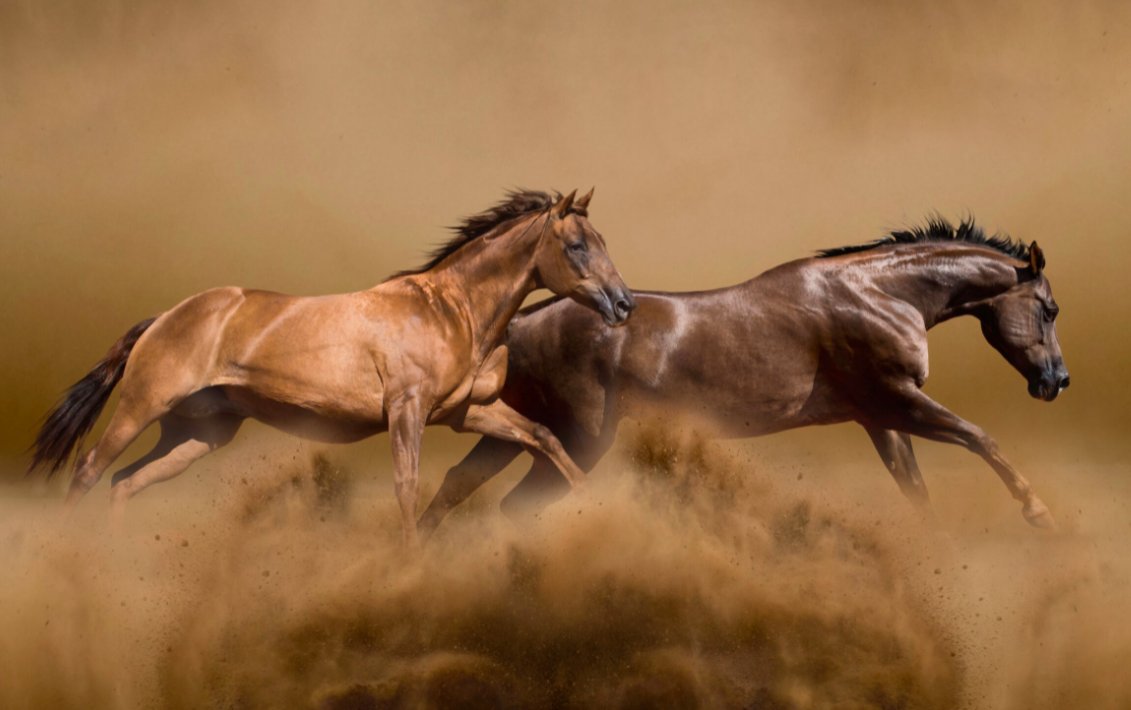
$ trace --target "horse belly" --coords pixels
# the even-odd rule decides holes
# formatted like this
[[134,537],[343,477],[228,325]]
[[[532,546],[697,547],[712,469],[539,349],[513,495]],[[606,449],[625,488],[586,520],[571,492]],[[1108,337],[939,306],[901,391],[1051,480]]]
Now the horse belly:
[[800,404],[792,400],[748,399],[736,400],[727,393],[700,391],[694,395],[672,396],[672,392],[666,392],[661,396],[648,397],[647,403],[635,405],[631,408],[683,421],[697,430],[708,431],[721,438],[744,438],[760,436],[809,424],[800,413]]
[[349,443],[363,439],[386,430],[387,426],[383,412],[363,403],[309,401],[305,402],[288,401],[276,398],[255,389],[236,386],[226,386],[221,389],[233,412],[260,421],[273,427],[300,437],[330,443]]
[[775,366],[755,352],[729,358],[727,363],[705,369],[701,360],[687,360],[668,370],[663,377],[652,383],[633,377],[626,391],[622,391],[621,411],[644,410],[671,415],[694,422],[695,427],[712,431],[722,438],[743,438],[759,436],[816,424],[831,424],[851,419],[851,412],[847,403],[838,391],[816,373],[816,365],[801,357],[795,357]]

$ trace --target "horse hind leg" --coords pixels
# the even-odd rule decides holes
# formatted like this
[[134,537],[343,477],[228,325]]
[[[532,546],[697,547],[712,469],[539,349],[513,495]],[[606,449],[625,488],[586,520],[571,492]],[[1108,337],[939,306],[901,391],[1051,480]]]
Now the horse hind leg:
[[905,497],[919,508],[925,508],[929,503],[929,496],[915,457],[909,435],[895,430],[876,427],[865,427],[877,452]]
[[544,508],[559,500],[569,493],[571,487],[553,463],[540,453],[536,453],[530,469],[514,488],[507,493],[500,502],[500,511],[512,521],[520,523],[537,517]]
[[184,471],[194,462],[231,441],[237,432],[244,418],[233,414],[213,414],[203,418],[193,419],[170,412],[160,419],[161,436],[154,449],[137,461],[113,475],[111,493],[114,519],[121,522],[127,501],[152,484],[171,479]]
[[86,493],[96,485],[106,470],[153,420],[152,417],[140,416],[129,408],[119,405],[113,415],[109,424],[93,447],[77,461],[65,502],[65,512],[70,513]]
[[148,426],[170,412],[170,402],[181,403],[190,391],[185,385],[163,383],[145,375],[143,370],[141,375],[127,373],[121,384],[119,401],[106,428],[93,447],[77,461],[74,475],[65,502],[66,511],[71,511],[86,493],[97,484],[107,469]]
[[[531,467],[526,475],[505,495],[500,504],[501,511],[512,520],[519,521],[537,516],[544,509],[564,497],[571,489],[551,460],[537,452]],[[575,422],[568,425],[553,426],[553,430],[559,434],[561,445],[581,470],[588,474],[612,446],[615,427],[606,426],[599,437],[594,437],[583,432],[580,426]]]
[[524,450],[516,443],[483,436],[467,456],[447,472],[438,490],[418,522],[418,528],[423,537],[429,537],[452,509],[459,505],[487,481],[503,470],[517,456]]

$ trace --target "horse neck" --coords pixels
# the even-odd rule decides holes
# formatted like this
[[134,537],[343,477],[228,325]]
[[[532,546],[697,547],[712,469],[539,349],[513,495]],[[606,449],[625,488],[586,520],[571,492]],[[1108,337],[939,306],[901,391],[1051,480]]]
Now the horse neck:
[[529,219],[522,219],[504,232],[486,235],[471,242],[436,267],[435,276],[442,281],[467,314],[477,349],[484,355],[502,341],[507,326],[528,294],[537,288],[535,258],[543,226],[540,216]]
[[1017,267],[1010,257],[986,248],[970,245],[933,245],[894,250],[878,259],[873,280],[883,291],[912,305],[922,314],[927,328],[955,317],[975,312],[977,305],[1014,287],[1018,282]]

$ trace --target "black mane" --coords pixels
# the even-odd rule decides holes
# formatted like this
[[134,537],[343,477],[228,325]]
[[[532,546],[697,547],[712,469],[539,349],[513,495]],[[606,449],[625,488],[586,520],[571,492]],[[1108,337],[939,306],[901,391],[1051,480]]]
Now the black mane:
[[927,218],[925,226],[918,226],[902,231],[894,231],[879,239],[867,243],[819,250],[818,256],[824,258],[866,251],[889,245],[937,242],[962,242],[989,247],[1006,255],[1024,261],[1029,261],[1029,247],[1003,233],[986,234],[981,227],[976,225],[972,216],[963,219],[957,227],[938,214]]
[[547,210],[562,196],[556,191],[551,193],[522,189],[507,191],[505,198],[483,212],[467,217],[459,225],[448,228],[455,233],[450,240],[434,248],[428,255],[428,261],[418,268],[398,272],[394,277],[425,272],[433,268],[450,255],[475,239],[489,233],[505,222],[530,214]]

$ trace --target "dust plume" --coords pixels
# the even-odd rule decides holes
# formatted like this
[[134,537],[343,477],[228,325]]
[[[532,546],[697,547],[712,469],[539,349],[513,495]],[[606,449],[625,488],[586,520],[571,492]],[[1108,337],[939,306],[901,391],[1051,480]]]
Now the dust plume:
[[713,445],[643,428],[630,433],[625,458],[598,480],[591,497],[568,499],[519,527],[479,510],[450,520],[416,560],[401,551],[394,505],[382,491],[369,490],[328,456],[230,466],[224,480],[195,483],[204,496],[180,495],[181,507],[143,506],[122,533],[107,532],[103,509],[89,511],[82,525],[59,524],[40,501],[6,499],[1,537],[8,553],[0,581],[0,665],[7,675],[0,692],[4,707],[400,707],[1119,708],[1131,700],[1131,684],[1116,670],[1126,663],[1131,629],[1112,622],[1129,613],[1127,559],[1108,557],[1126,531],[1126,509],[1113,508],[1088,530],[1043,537],[964,524],[945,530],[924,521],[877,484],[872,505]]
[[898,551],[868,522],[748,476],[699,445],[686,458],[662,439],[646,435],[635,447],[651,476],[610,478],[592,497],[553,508],[531,527],[517,530],[489,515],[453,521],[417,561],[405,557],[390,505],[360,496],[350,477],[324,458],[230,481],[232,491],[212,514],[145,516],[120,536],[107,537],[96,522],[82,534],[43,522],[42,512],[9,506],[3,536],[11,553],[0,587],[6,641],[0,659],[12,677],[0,693],[3,706],[107,707],[828,707],[953,707],[962,670],[955,649],[903,572]]

